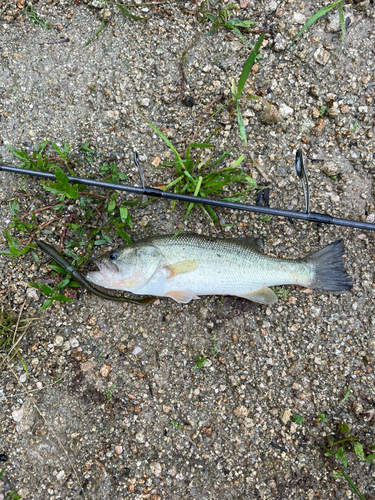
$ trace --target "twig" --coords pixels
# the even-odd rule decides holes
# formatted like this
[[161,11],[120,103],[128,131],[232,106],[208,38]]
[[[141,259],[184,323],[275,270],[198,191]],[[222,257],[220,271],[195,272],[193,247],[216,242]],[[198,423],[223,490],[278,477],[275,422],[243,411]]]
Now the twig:
[[184,92],[185,90],[185,85],[186,79],[184,70],[185,62],[185,58],[189,50],[193,47],[200,37],[202,33],[198,33],[194,38],[192,42],[188,45],[182,53],[181,58],[181,86],[180,95],[180,99],[182,102],[185,96]]
[[271,183],[271,182],[263,170],[260,166],[258,162],[254,159],[253,155],[250,151],[249,156],[250,158],[253,164],[253,165],[261,176],[268,182],[266,183]]

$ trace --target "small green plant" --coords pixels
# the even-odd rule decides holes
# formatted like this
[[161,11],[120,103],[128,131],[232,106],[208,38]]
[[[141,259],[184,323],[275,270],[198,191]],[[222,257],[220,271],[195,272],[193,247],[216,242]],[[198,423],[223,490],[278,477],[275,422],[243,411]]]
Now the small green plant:
[[341,42],[339,46],[336,50],[333,55],[335,55],[341,48],[345,39],[346,33],[346,28],[344,16],[343,5],[342,0],[339,0],[329,5],[324,7],[317,12],[307,21],[299,32],[294,38],[289,46],[289,48],[295,43],[306,30],[308,28],[315,22],[329,12],[337,7],[338,7],[341,32]]
[[353,126],[350,130],[351,133],[355,132],[357,130],[359,122],[359,120],[357,117],[353,125]]
[[[129,209],[138,204],[139,200],[130,201],[122,199],[119,193],[107,190],[91,192],[86,192],[84,186],[70,183],[67,175],[75,175],[71,158],[71,147],[66,141],[62,148],[52,142],[45,141],[31,153],[9,147],[12,153],[20,162],[18,167],[54,173],[57,179],[53,181],[39,181],[43,189],[37,200],[39,207],[22,214],[22,202],[16,197],[10,200],[9,209],[12,219],[4,233],[8,243],[8,249],[0,253],[12,258],[24,258],[29,251],[37,262],[35,237],[59,234],[60,251],[72,260],[73,266],[80,266],[88,257],[92,248],[106,244],[112,244],[114,236],[119,236],[128,243],[132,243],[125,227],[133,227]],[[41,308],[45,309],[55,301],[68,302],[72,300],[61,293],[64,288],[80,286],[72,280],[63,268],[54,263],[50,263],[56,283],[50,286],[39,282],[31,284],[48,296]],[[101,164],[100,174],[105,181],[117,183],[128,178],[125,173],[119,172],[114,162]],[[80,148],[88,160],[92,159],[93,151],[86,142]],[[64,279],[58,283],[57,274],[65,274]]]
[[195,371],[196,369],[204,367],[204,363],[208,360],[204,355],[195,355],[196,363],[193,367],[192,369]]
[[[348,463],[346,453],[350,451],[355,453],[359,460],[368,462],[374,465],[375,463],[375,453],[369,453],[366,455],[363,445],[359,442],[357,435],[352,434],[347,423],[341,422],[339,425],[334,438],[330,437],[326,443],[322,444],[322,448],[326,457],[331,458],[336,465],[338,461],[343,467],[348,468]],[[354,492],[360,500],[365,500],[365,498],[353,482],[348,474],[343,470],[340,467],[339,470],[334,471],[333,474],[335,478],[344,477]],[[295,413],[291,418],[292,421],[303,426],[314,438],[316,437],[308,428],[305,423],[307,419]],[[322,422],[329,426],[329,422],[325,414],[321,413],[316,416],[316,422]],[[371,446],[370,449],[374,450],[375,446]],[[350,392],[348,389],[347,394]]]
[[345,402],[348,398],[352,396],[353,394],[351,390],[351,385],[350,383],[346,392],[342,401],[343,402]]
[[179,420],[171,420],[170,423],[175,429],[182,429],[182,425],[177,421]]
[[319,414],[317,414],[316,419],[317,422],[322,422],[326,424],[328,424],[328,421],[325,415],[326,414],[321,413]]
[[[161,164],[158,168],[163,167],[174,168],[177,178],[162,189],[166,190],[173,187],[175,192],[192,194],[196,196],[206,197],[212,195],[220,196],[222,200],[231,201],[239,201],[243,200],[246,194],[257,187],[255,180],[242,171],[241,164],[246,157],[241,156],[229,166],[216,170],[215,168],[227,158],[232,153],[233,147],[222,154],[215,160],[211,162],[213,158],[213,154],[205,154],[205,150],[212,150],[215,145],[208,143],[212,136],[205,143],[190,143],[185,152],[185,159],[182,159],[174,146],[161,131],[150,122],[146,120],[150,126],[164,141],[172,151],[175,157],[174,161]],[[198,204],[205,216],[217,223],[220,221],[211,207]],[[232,196],[226,196],[228,185],[238,183],[245,185],[244,190]],[[187,219],[195,203],[185,203],[186,209],[185,221]],[[193,151],[198,151],[194,158]],[[174,209],[175,205],[175,200],[171,208]]]
[[79,287],[80,285],[72,280],[68,277],[60,282],[53,288],[45,284],[37,282],[33,283],[27,283],[31,286],[42,291],[48,297],[43,304],[41,308],[41,312],[42,311],[47,308],[51,305],[53,301],[62,302],[72,302],[72,300],[66,296],[58,293],[68,286],[75,286]]
[[[6,500],[17,500],[21,499],[21,495],[20,497],[14,490],[7,492],[4,498]],[[4,473],[5,469],[5,468],[0,471],[0,481]]]
[[27,6],[28,14],[27,14],[30,20],[31,20],[33,24],[38,24],[42,27],[47,29],[51,29],[52,27],[51,23],[47,22],[43,17],[39,16],[37,12],[35,10],[31,2],[28,2]]
[[277,297],[285,299],[289,298],[291,295],[290,291],[286,288],[284,286],[281,286],[273,288],[274,291],[277,296]]
[[255,24],[255,22],[250,20],[242,20],[235,18],[230,18],[229,11],[237,10],[239,7],[233,4],[229,4],[222,9],[220,9],[216,15],[200,10],[200,19],[202,22],[205,18],[211,21],[214,25],[213,29],[210,32],[210,34],[215,33],[220,27],[224,27],[231,30],[235,31],[239,35],[242,40],[247,46],[248,42],[239,29],[249,29],[251,25]]
[[269,216],[262,214],[260,215],[259,216],[259,220],[262,222],[268,222],[272,219]]
[[5,500],[17,500],[21,499],[21,496],[17,494],[14,490],[10,491],[9,491],[6,493]]
[[106,405],[110,403],[112,396],[116,388],[116,385],[114,384],[110,387],[108,388],[104,391],[106,396]]
[[291,421],[296,423],[300,425],[301,425],[305,422],[305,418],[301,416],[298,414],[293,414],[291,418]]
[[[91,149],[89,141],[86,142],[80,146],[79,151],[85,154],[85,160],[89,163],[93,163],[91,162],[93,161],[92,154],[94,151],[95,150]],[[95,87],[94,85],[90,85],[89,88],[92,93],[95,89]]]
[[328,108],[328,106],[324,106],[326,105],[322,106],[321,107],[319,111],[319,115],[322,119],[323,118]]

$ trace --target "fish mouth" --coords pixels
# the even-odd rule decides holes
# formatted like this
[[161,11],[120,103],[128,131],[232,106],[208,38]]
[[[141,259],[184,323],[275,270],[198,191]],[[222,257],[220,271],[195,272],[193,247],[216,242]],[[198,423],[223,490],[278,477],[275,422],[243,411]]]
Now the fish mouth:
[[119,273],[119,269],[117,265],[114,263],[110,261],[106,260],[93,260],[94,264],[98,267],[100,273],[104,275],[106,274]]

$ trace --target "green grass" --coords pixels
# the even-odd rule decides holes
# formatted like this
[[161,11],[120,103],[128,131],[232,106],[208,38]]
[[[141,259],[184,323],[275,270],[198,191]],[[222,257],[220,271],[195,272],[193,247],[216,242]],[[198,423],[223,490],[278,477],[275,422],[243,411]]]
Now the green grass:
[[107,1],[105,0],[98,0],[101,1],[103,4],[103,12],[102,17],[101,24],[98,30],[94,33],[93,37],[86,42],[83,46],[83,48],[87,46],[92,43],[92,42],[101,32],[104,29],[105,25],[105,14],[107,3]]
[[262,42],[264,38],[264,33],[262,33],[258,39],[256,43],[252,49],[246,61],[242,71],[237,86],[233,78],[232,83],[232,89],[231,87],[232,98],[236,109],[238,125],[241,138],[245,146],[247,145],[247,138],[242,116],[240,105],[240,99],[246,82],[249,76],[252,67],[255,61],[261,46]]
[[341,48],[344,42],[346,34],[346,30],[342,0],[339,0],[335,2],[326,6],[321,9],[308,19],[308,20],[304,25],[299,32],[294,38],[289,46],[289,48],[296,42],[309,27],[319,19],[325,15],[329,12],[337,7],[339,12],[340,25],[341,31],[341,42],[339,46],[336,50],[333,55],[335,55]]
[[28,2],[26,8],[27,15],[32,22],[33,24],[37,24],[44,28],[48,29],[52,29],[52,24],[48,22],[36,12],[31,2]]
[[[239,29],[247,29],[251,26],[255,24],[255,22],[250,20],[243,20],[236,18],[230,17],[230,11],[234,11],[239,9],[238,5],[230,4],[219,10],[216,15],[210,13],[204,10],[204,7],[197,7],[197,15],[198,19],[202,22],[208,20],[212,22],[214,26],[210,32],[210,34],[216,33],[219,28],[223,27],[227,29],[235,31],[236,33],[247,46],[248,42]],[[207,2],[206,7],[208,11],[209,6]]]
[[[366,500],[358,488],[353,482],[348,473],[343,470],[349,467],[347,456],[347,452],[353,452],[359,461],[366,462],[375,466],[375,445],[366,448],[370,451],[365,451],[365,447],[359,440],[357,434],[353,434],[349,426],[346,422],[340,422],[337,426],[332,425],[324,413],[319,413],[316,417],[315,421],[318,426],[321,422],[331,431],[331,436],[325,439],[321,444],[322,449],[325,457],[330,458],[332,463],[335,468],[332,475],[336,478],[343,477],[360,500]],[[312,432],[310,430],[306,423],[306,419],[298,414],[294,414],[291,418],[292,421],[304,427],[311,436],[316,440],[319,436]],[[343,400],[344,401],[352,394],[349,388]]]
[[[35,320],[34,318],[20,319],[18,320],[9,306],[3,303],[0,307],[0,352],[4,354],[9,361],[10,361],[16,357],[20,360],[24,367],[26,374],[28,374],[27,366],[19,351],[19,341],[29,326],[31,321]],[[5,360],[3,359],[0,364],[0,368],[1,368]]]
[[[72,264],[79,267],[89,256],[93,248],[103,245],[112,244],[115,238],[119,237],[127,243],[132,243],[127,228],[132,229],[131,208],[138,204],[139,200],[128,201],[119,193],[107,190],[85,191],[87,187],[80,185],[72,185],[68,180],[68,175],[76,175],[74,171],[75,166],[71,160],[71,146],[66,142],[62,148],[51,142],[45,141],[31,153],[9,147],[10,152],[20,161],[18,167],[55,173],[57,181],[38,181],[42,189],[38,196],[29,193],[26,199],[17,196],[10,200],[9,209],[12,220],[4,232],[9,249],[0,253],[11,258],[24,258],[26,254],[31,253],[35,261],[39,261],[34,239],[45,236],[52,244],[57,234],[60,251],[72,260]],[[64,294],[64,289],[79,286],[66,272],[63,268],[54,263],[50,263],[53,285],[36,281],[30,285],[41,290],[47,297],[41,309],[49,307],[55,301],[70,302],[70,298]],[[99,169],[99,174],[105,182],[117,183],[128,179],[125,173],[119,171],[115,163],[103,162]],[[87,162],[93,161],[92,150],[87,142],[80,148]],[[37,208],[29,211],[30,201],[38,204]],[[63,279],[59,280],[59,275],[63,275]]]
[[290,297],[291,295],[290,291],[283,286],[277,286],[279,287],[274,287],[273,290],[274,291],[278,298],[282,298],[286,299]]
[[[256,181],[242,171],[241,164],[245,157],[241,156],[234,161],[229,166],[216,168],[221,164],[231,155],[233,148],[229,149],[215,159],[212,151],[215,146],[208,141],[200,143],[194,142],[188,145],[182,158],[173,145],[159,129],[146,119],[150,126],[168,146],[173,153],[175,158],[170,162],[165,162],[156,168],[165,167],[174,171],[175,179],[162,189],[166,190],[173,188],[175,193],[184,193],[204,197],[214,197],[228,201],[243,201],[248,193],[257,188]],[[219,223],[218,217],[211,206],[198,205],[205,215],[213,223]],[[245,188],[231,195],[228,191],[229,186],[241,184]],[[185,203],[186,209],[185,219],[186,221],[195,203]],[[174,209],[176,201],[171,208]]]

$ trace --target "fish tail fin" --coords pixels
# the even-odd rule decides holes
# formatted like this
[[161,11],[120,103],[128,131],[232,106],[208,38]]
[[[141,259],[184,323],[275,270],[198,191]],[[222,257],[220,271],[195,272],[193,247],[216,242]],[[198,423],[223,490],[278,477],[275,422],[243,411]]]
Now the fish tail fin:
[[340,291],[351,289],[353,286],[352,278],[348,275],[344,267],[344,262],[342,258],[344,250],[344,245],[342,240],[337,240],[319,251],[306,257],[306,261],[313,264],[314,270],[313,280],[309,287],[315,289],[319,289],[335,291],[335,290]]

